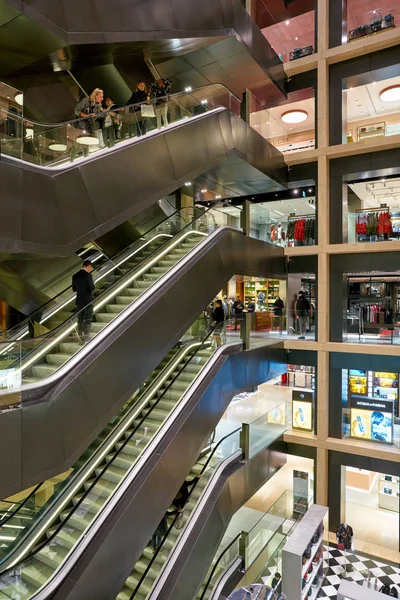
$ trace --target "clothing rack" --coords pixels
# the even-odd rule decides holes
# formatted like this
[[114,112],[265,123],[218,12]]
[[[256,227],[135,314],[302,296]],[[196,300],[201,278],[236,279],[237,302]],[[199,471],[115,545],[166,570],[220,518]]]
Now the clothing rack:
[[300,214],[298,215],[290,216],[289,215],[288,220],[293,219],[310,218],[315,218],[315,214],[310,214],[304,215]]
[[386,207],[381,207],[365,209],[356,209],[355,212],[358,213],[374,212],[381,211],[386,211],[386,212],[390,211],[390,209],[387,205]]

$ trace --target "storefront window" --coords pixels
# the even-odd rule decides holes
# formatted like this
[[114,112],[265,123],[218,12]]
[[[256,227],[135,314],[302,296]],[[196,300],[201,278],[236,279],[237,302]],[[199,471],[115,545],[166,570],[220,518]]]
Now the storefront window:
[[308,194],[307,190],[312,188],[306,188],[306,190],[298,190],[299,197],[289,198],[285,200],[272,201],[253,204],[250,213],[251,225],[250,236],[272,243],[281,247],[291,247],[315,245],[317,232],[316,209],[316,197]]
[[345,520],[352,528],[354,532],[354,543],[355,550],[359,549],[370,555],[377,555],[377,548],[379,547],[379,555],[389,560],[394,559],[398,552],[399,546],[399,478],[394,476],[348,466],[343,469],[345,476]]
[[[315,11],[313,10],[305,13],[262,28],[262,32],[278,55],[282,62],[287,62],[296,60],[313,54],[315,50]],[[271,14],[271,6],[269,6],[268,13]]]
[[343,35],[342,44],[363,38],[382,33],[395,27],[395,20],[397,11],[392,0],[382,0],[370,10],[364,10],[367,8],[366,4],[361,3],[357,0],[348,0],[347,4],[347,36]]
[[370,276],[355,275],[347,275],[347,308],[344,323],[344,341],[354,342],[396,344],[400,343],[400,275],[386,274]]
[[343,143],[359,142],[375,138],[389,137],[400,133],[400,87],[398,77],[386,79],[381,79],[382,75],[378,72],[371,72],[367,74],[369,82],[364,85],[353,87],[351,80],[347,82],[346,88],[343,92],[343,114],[344,136]]
[[366,440],[376,443],[400,446],[399,392],[399,373],[367,371],[354,369],[342,369],[342,437]]

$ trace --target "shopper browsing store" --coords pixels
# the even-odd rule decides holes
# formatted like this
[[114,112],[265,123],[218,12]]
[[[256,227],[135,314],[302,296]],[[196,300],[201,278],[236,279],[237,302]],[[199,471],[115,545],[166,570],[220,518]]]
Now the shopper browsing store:
[[299,332],[300,334],[299,339],[305,339],[305,334],[307,329],[309,316],[310,316],[311,305],[305,296],[303,291],[300,289],[298,296],[295,306],[295,314],[299,324]]

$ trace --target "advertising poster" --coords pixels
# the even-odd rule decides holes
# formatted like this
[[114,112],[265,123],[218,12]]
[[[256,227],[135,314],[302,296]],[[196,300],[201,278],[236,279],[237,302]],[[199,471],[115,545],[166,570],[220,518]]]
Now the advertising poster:
[[367,395],[367,375],[366,371],[356,370],[349,370],[349,390],[350,394]]
[[287,424],[286,423],[286,403],[284,403],[271,410],[268,414],[268,415],[267,419],[268,423],[283,425]]
[[393,444],[393,434],[394,406],[392,401],[377,399],[367,397],[351,396],[351,410],[350,414],[351,424],[351,437],[379,442],[389,444]]
[[313,431],[313,392],[305,391],[293,390],[292,395],[292,424],[293,428],[308,431]]

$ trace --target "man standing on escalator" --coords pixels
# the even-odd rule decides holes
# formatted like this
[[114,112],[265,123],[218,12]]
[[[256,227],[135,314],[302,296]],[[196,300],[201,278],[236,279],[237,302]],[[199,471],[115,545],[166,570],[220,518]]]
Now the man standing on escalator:
[[94,298],[94,291],[95,287],[91,273],[93,270],[93,266],[90,260],[85,260],[81,269],[72,276],[72,288],[75,293],[76,291],[76,304],[78,312],[78,336],[82,345],[90,340],[90,332],[93,315],[93,306],[92,302]]

